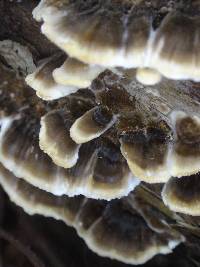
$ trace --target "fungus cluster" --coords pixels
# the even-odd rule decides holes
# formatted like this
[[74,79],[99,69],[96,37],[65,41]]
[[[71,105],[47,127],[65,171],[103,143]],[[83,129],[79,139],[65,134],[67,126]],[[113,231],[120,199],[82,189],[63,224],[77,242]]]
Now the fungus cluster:
[[53,42],[71,56],[89,64],[95,64],[108,67],[138,68],[138,75],[141,79],[159,81],[158,77],[159,73],[165,77],[172,79],[191,79],[198,82],[200,76],[199,69],[199,11],[200,5],[198,0],[185,2],[176,0],[172,1],[139,1],[120,0],[76,1],[59,1],[43,0],[33,12],[34,18],[39,21],[43,21],[42,32]]
[[[78,233],[85,241],[90,248],[102,256],[106,256],[128,263],[137,264],[141,264],[147,261],[159,253],[165,254],[169,253],[180,243],[184,240],[183,236],[171,228],[154,214],[148,217],[140,215],[142,209],[138,211],[133,205],[138,202],[133,200],[131,195],[120,200],[115,200],[108,202],[101,200],[95,200],[86,198],[82,196],[77,197],[57,196],[46,192],[35,187],[21,179],[16,178],[12,173],[7,170],[1,164],[0,169],[0,183],[9,196],[11,200],[21,207],[29,214],[41,214],[44,216],[52,217],[63,221],[68,225],[75,227]],[[153,225],[149,222],[153,218],[158,226]]]
[[200,29],[200,1],[188,1],[100,0],[95,1],[71,0],[42,0],[33,12],[34,18],[42,22],[41,31],[62,51],[40,62],[35,71],[26,77],[26,83],[36,91],[36,95],[19,103],[23,107],[27,101],[31,104],[25,110],[14,107],[12,112],[6,112],[5,106],[1,108],[0,126],[0,183],[12,200],[30,214],[39,214],[61,220],[74,227],[90,248],[99,254],[131,264],[142,264],[157,254],[168,254],[179,244],[185,241],[185,237],[170,224],[168,216],[156,206],[143,197],[142,188],[151,184],[161,184],[160,197],[173,215],[171,219],[176,220],[175,212],[200,216],[199,178],[200,166],[200,106],[198,89],[200,78]]

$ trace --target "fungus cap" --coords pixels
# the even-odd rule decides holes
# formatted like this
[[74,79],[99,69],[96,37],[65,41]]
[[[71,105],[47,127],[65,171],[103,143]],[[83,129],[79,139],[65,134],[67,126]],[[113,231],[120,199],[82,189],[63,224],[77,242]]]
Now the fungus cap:
[[[67,129],[67,120],[63,118],[62,112],[50,112],[41,118],[41,125],[39,137],[39,144],[41,149],[50,156],[56,165],[66,168],[70,168],[74,166],[78,160],[78,156],[80,145],[78,145],[72,140],[70,136],[69,129]],[[68,124],[70,124],[70,121],[68,121]]]
[[61,195],[65,194],[69,196],[73,196],[82,194],[88,197],[108,200],[126,195],[138,185],[139,181],[136,177],[132,175],[118,148],[108,141],[102,143],[100,148],[96,142],[91,142],[81,146],[77,163],[71,168],[65,169],[54,164],[49,156],[41,150],[38,143],[39,127],[39,122],[28,117],[29,123],[27,123],[27,117],[10,117],[1,119],[0,144],[0,160],[2,164],[16,176],[25,180],[29,183],[41,189],[56,195]]
[[162,197],[163,201],[165,204],[167,206],[173,211],[182,213],[195,216],[200,216],[200,199],[199,194],[200,190],[199,185],[199,181],[200,175],[198,174],[194,174],[196,175],[182,177],[180,178],[172,178],[164,185],[162,193]]
[[139,215],[136,211],[128,205],[128,197],[121,200],[115,200],[110,203],[104,201],[87,199],[83,197],[71,198],[64,196],[60,197],[52,195],[39,189],[16,177],[1,165],[0,168],[0,183],[12,201],[23,208],[28,214],[38,214],[55,218],[63,221],[68,225],[73,226],[91,249],[99,255],[131,264],[141,264],[146,262],[158,254],[169,254],[178,245],[185,240],[181,234],[174,234],[174,231],[168,232],[158,233],[150,229],[144,218]]
[[121,66],[127,68],[150,68],[156,70],[166,77],[172,79],[191,79],[195,81],[200,81],[200,63],[199,59],[200,53],[199,46],[200,40],[199,27],[200,21],[199,14],[200,6],[197,1],[193,1],[187,6],[182,2],[174,1],[173,5],[168,1],[154,1],[150,2],[140,1],[101,1],[68,1],[64,0],[56,1],[43,0],[33,12],[34,17],[38,20],[43,20],[42,31],[48,38],[71,56],[89,64],[95,64],[110,67]]
[[106,69],[102,67],[95,65],[88,65],[77,60],[73,58],[67,57],[67,58],[61,67],[58,68],[53,71],[53,76],[55,81],[59,84],[65,85],[68,86],[73,86],[81,88],[85,88],[90,86],[92,81],[102,72]]
[[86,143],[87,142],[93,140],[93,139],[98,137],[108,130],[108,129],[112,127],[116,121],[116,117],[112,115],[109,111],[104,108],[100,106],[99,108],[98,106],[87,112],[81,117],[77,119],[70,129],[70,135],[73,140],[78,144]]
[[77,91],[79,89],[75,86],[68,85],[64,85],[56,83],[53,77],[53,71],[58,67],[60,67],[64,60],[63,54],[59,54],[45,60],[33,73],[29,74],[26,78],[26,83],[36,91],[37,96],[43,99],[44,100],[52,100],[60,98],[68,95]]

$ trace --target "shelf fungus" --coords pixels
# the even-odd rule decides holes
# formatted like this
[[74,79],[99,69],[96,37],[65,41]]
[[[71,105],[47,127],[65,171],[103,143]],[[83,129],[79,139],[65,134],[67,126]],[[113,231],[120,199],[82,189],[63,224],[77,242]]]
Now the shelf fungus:
[[162,192],[162,198],[165,204],[172,210],[176,212],[184,213],[189,215],[198,216],[200,215],[200,208],[199,187],[199,180],[200,176],[199,174],[195,174],[195,175],[183,177],[179,179],[175,178],[171,178],[165,185]]
[[[44,106],[42,112],[38,112],[35,107],[33,112],[29,107],[26,114],[19,112],[13,116],[2,118],[1,123],[0,161],[17,176],[42,189],[57,195],[65,194],[71,196],[82,194],[91,198],[108,200],[125,196],[131,191],[142,181],[149,183],[165,183],[172,177],[180,177],[194,174],[200,171],[199,162],[200,147],[199,143],[200,133],[200,106],[197,100],[197,95],[193,94],[196,84],[190,81],[176,81],[164,79],[157,85],[143,85],[133,78],[129,71],[123,71],[123,75],[115,71],[105,70],[98,75],[91,83],[89,89],[78,90],[77,92],[50,102],[42,102],[38,99],[34,100]],[[55,61],[49,61],[53,63],[42,72],[44,76],[53,78],[53,72],[56,68]],[[61,54],[55,59],[67,58]]]
[[17,176],[38,187],[54,194],[72,196],[81,194],[91,198],[108,200],[125,196],[131,191],[142,181],[149,183],[165,183],[172,177],[180,177],[194,174],[200,171],[199,160],[200,148],[199,144],[200,132],[200,119],[199,115],[200,107],[195,95],[188,93],[194,89],[195,84],[190,81],[174,81],[165,79],[157,85],[149,86],[140,83],[125,71],[123,75],[107,70],[98,75],[92,82],[89,89],[82,89],[66,97],[50,102],[44,102],[45,110],[41,114],[36,111],[21,115],[11,116],[2,120],[0,149],[1,149],[0,161]]
[[53,72],[56,68],[61,66],[63,63],[66,57],[64,55],[60,54],[56,54],[56,55],[51,57],[47,59],[43,62],[41,64],[34,72],[30,74],[26,77],[26,81],[29,86],[36,90],[36,92],[37,96],[45,100],[52,100],[60,98],[75,92],[78,90],[77,87],[73,86],[67,86],[56,83],[53,77]]
[[[23,178],[30,183],[38,187],[57,195],[66,194],[70,196],[82,194],[89,197],[97,198],[110,199],[128,194],[140,181],[132,175],[125,161],[121,156],[119,151],[116,148],[112,149],[112,145],[105,142],[105,147],[98,148],[98,144],[91,143],[81,147],[79,153],[79,157],[76,164],[71,169],[65,169],[54,164],[48,156],[38,147],[38,136],[34,137],[31,133],[31,129],[27,127],[25,120],[21,119],[12,120],[8,119],[4,119],[1,123],[1,141],[0,148],[1,152],[0,161],[18,177]],[[67,148],[66,152],[69,159],[69,165],[74,159],[73,152],[69,148],[70,144],[70,140],[68,139],[65,144]],[[59,155],[57,159],[54,155],[54,161],[59,161],[59,165],[62,165],[61,159],[62,151],[58,150]],[[115,153],[115,159],[111,158],[112,153]],[[23,128],[26,128],[23,134]],[[101,154],[105,157],[102,159]]]
[[[199,61],[200,53],[199,47],[200,37],[199,28],[200,20],[199,15],[200,9],[200,5],[198,1],[192,1],[186,4],[182,1],[174,0],[176,1],[128,1],[124,0],[120,1],[112,0],[84,1],[80,0],[72,1],[61,0],[57,1],[49,0],[42,0],[33,12],[34,18],[39,21],[44,21],[41,27],[42,31],[48,38],[72,57],[76,58],[85,63],[100,65],[104,67],[113,67],[138,68],[140,69],[138,73],[139,80],[149,84],[159,82],[162,76],[172,79],[200,81],[200,65]],[[150,72],[145,70],[150,68]]]
[[[17,62],[13,65],[9,63],[13,57],[3,56],[0,65],[1,78],[0,83],[0,183],[12,201],[23,208],[29,214],[39,214],[61,220],[70,226],[74,227],[90,248],[98,254],[127,263],[142,264],[158,254],[168,254],[178,245],[188,239],[188,223],[183,220],[189,215],[200,216],[200,173],[200,18],[200,1],[94,0],[41,0],[33,12],[34,19],[42,22],[41,30],[57,47],[44,59],[42,55],[37,54],[39,61],[33,57],[31,62],[37,64],[22,75],[15,76]],[[193,235],[197,229],[193,227]]]
[[42,61],[36,70],[32,74],[27,75],[26,80],[27,84],[35,90],[38,97],[48,101],[58,99],[76,92],[80,88],[85,88],[90,86],[93,79],[95,79],[99,74],[105,70],[105,68],[93,65],[91,66],[83,63],[62,53],[56,53],[55,55]]
[[90,86],[92,81],[93,80],[102,72],[106,69],[105,68],[97,65],[91,65],[85,64],[82,62],[74,58],[67,57],[67,58],[63,64],[63,65],[53,71],[53,76],[55,80],[58,84],[66,85],[70,86],[69,85],[81,88],[85,88]]
[[64,99],[58,102],[52,103],[52,111],[49,104],[43,103],[44,110],[51,110],[45,114],[45,111],[43,116],[35,110],[27,109],[25,113],[21,113],[1,118],[0,143],[0,160],[4,166],[11,171],[18,177],[23,179],[41,189],[56,195],[64,195],[73,196],[81,194],[88,197],[99,199],[109,199],[118,198],[126,195],[138,185],[140,181],[131,173],[125,160],[121,154],[118,146],[111,140],[105,136],[87,143],[80,146],[71,139],[70,132],[70,127],[77,118],[86,111],[91,108],[93,101],[89,92],[85,91]]
[[78,144],[82,144],[96,139],[101,136],[111,136],[120,147],[122,154],[126,160],[133,174],[141,180],[150,183],[167,182],[172,176],[179,177],[197,173],[200,169],[198,162],[200,149],[199,144],[200,130],[199,115],[200,107],[194,96],[188,93],[194,86],[193,82],[164,80],[159,84],[152,86],[146,86],[142,85],[135,79],[129,79],[128,75],[122,76],[107,70],[99,75],[93,82],[90,88],[95,93],[96,103],[96,107],[87,112],[73,123],[70,129],[70,137]]
[[[133,202],[131,195],[120,200],[114,200],[110,202],[89,199],[80,196],[71,198],[64,196],[56,196],[41,190],[33,186],[21,179],[17,178],[0,164],[0,183],[12,201],[23,208],[28,214],[39,214],[61,220],[70,226],[72,226],[76,229],[79,236],[83,238],[89,247],[95,252],[100,255],[119,260],[126,263],[136,264],[140,264],[144,263],[153,257],[158,254],[166,254],[171,253],[176,246],[185,241],[184,236],[169,226],[160,232],[150,227],[145,217],[140,215],[129,202]],[[159,217],[154,217],[155,221],[159,221]]]
[[[69,131],[70,123],[71,125],[70,119],[67,119],[67,114],[61,114],[63,113],[58,111],[56,112],[50,112],[41,119],[41,127],[40,131],[39,140],[40,148],[51,157],[55,164],[62,167],[67,168],[73,167],[78,161],[79,151],[80,145],[77,144],[71,139]],[[63,119],[63,115],[66,115],[66,119]]]
[[116,118],[106,109],[100,106],[99,106],[90,110],[83,115],[83,116],[76,120],[70,129],[70,135],[73,140],[78,144],[80,144],[85,143],[94,139],[100,136],[110,128],[113,126],[116,121]]

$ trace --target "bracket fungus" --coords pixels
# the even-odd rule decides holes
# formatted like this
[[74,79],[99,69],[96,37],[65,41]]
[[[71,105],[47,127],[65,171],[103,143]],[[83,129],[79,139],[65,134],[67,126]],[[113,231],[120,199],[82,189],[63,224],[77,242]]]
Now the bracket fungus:
[[74,58],[67,57],[67,58],[63,64],[63,65],[53,71],[53,76],[55,80],[58,84],[68,85],[75,86],[81,88],[85,88],[90,86],[93,79],[95,79],[99,74],[105,70],[106,69],[102,67],[97,65],[91,65],[85,64],[82,62]]
[[[187,92],[195,85],[190,81],[182,81],[162,80],[158,85],[141,85],[128,71],[116,70],[107,70],[99,74],[92,82],[89,88],[94,94],[95,98],[93,106],[74,121],[68,127],[65,138],[73,147],[71,153],[72,164],[67,156],[69,163],[64,162],[61,150],[65,148],[60,143],[52,141],[52,146],[48,146],[48,141],[45,145],[45,139],[51,138],[45,135],[45,129],[48,127],[45,122],[46,117],[42,118],[40,140],[40,146],[58,165],[67,168],[74,165],[78,157],[78,151],[80,145],[111,134],[114,138],[114,143],[121,146],[121,151],[134,175],[144,181],[152,183],[159,182],[166,182],[171,176],[178,177],[194,174],[200,170],[198,162],[198,157],[199,145],[195,146],[195,151],[193,152],[193,144],[198,143],[199,131],[199,117],[200,107],[198,102]],[[63,127],[63,134],[60,132],[64,139],[65,130]],[[58,126],[55,121],[53,128]],[[194,128],[196,133],[192,134]],[[189,132],[185,130],[187,128]]]
[[[108,200],[125,196],[137,186],[141,180],[150,183],[165,183],[172,177],[178,177],[195,174],[200,170],[199,163],[199,116],[200,106],[192,94],[188,94],[189,90],[193,90],[194,83],[190,81],[181,81],[163,80],[159,84],[151,86],[142,85],[127,72],[119,73],[110,70],[106,70],[93,80],[89,89],[79,90],[75,93],[52,102],[50,106],[48,102],[42,103],[45,107],[42,115],[38,114],[29,117],[25,115],[16,118],[2,119],[1,140],[1,150],[0,161],[17,176],[42,189],[57,195],[66,194],[70,196],[81,194],[91,198]],[[21,165],[19,153],[25,158]],[[23,152],[21,147],[22,143],[27,145]],[[12,122],[7,129],[7,121]],[[23,133],[18,136],[17,132],[21,132],[24,127]]]
[[162,198],[165,204],[173,211],[187,214],[195,216],[199,216],[200,214],[200,208],[199,187],[199,174],[195,174],[195,175],[183,177],[181,179],[175,178],[171,178],[165,185],[162,192]]
[[[169,254],[179,244],[185,240],[183,235],[169,227],[161,233],[151,228],[146,221],[145,217],[142,217],[129,203],[129,196],[120,200],[114,200],[109,203],[104,201],[88,199],[83,197],[75,197],[71,198],[64,196],[56,196],[41,190],[33,186],[21,179],[17,178],[10,172],[1,165],[0,168],[0,183],[3,187],[12,201],[23,208],[28,214],[40,214],[60,220],[64,221],[68,225],[73,226],[91,249],[100,255],[119,260],[127,263],[136,264],[140,264],[144,263],[153,257],[158,254]],[[155,220],[159,220],[157,217]]]
[[26,79],[27,84],[34,89],[35,89],[38,96],[39,97],[45,100],[52,100],[60,98],[75,92],[77,91],[77,87],[73,86],[67,86],[59,84],[56,83],[53,77],[52,71],[53,72],[55,68],[60,67],[62,63],[63,64],[65,57],[64,55],[60,54],[56,55],[51,57],[52,58],[47,59],[43,62],[41,64],[35,71],[27,76]]
[[70,129],[70,135],[73,140],[78,144],[80,144],[85,143],[94,139],[98,137],[108,130],[108,129],[112,127],[116,121],[116,118],[109,113],[109,111],[102,107],[95,107],[87,112],[81,117],[75,121],[75,122]]
[[[15,116],[5,117],[1,119],[0,142],[0,161],[11,171],[18,177],[23,179],[37,187],[57,195],[61,195],[65,194],[71,196],[82,194],[88,197],[106,199],[108,200],[126,195],[138,185],[139,181],[130,171],[126,162],[121,155],[119,148],[106,138],[96,141],[88,143],[80,147],[70,138],[69,131],[67,136],[67,128],[73,118],[72,114],[77,109],[79,114],[81,111],[81,105],[85,105],[84,100],[78,97],[71,105],[71,110],[68,110],[69,121],[66,117],[67,109],[63,115],[62,109],[55,113],[50,112],[42,118],[42,126],[40,130],[40,119],[30,115],[26,116],[26,114]],[[59,117],[60,121],[55,119]],[[37,141],[40,136],[40,142]],[[63,132],[66,131],[66,136]],[[52,162],[50,155],[54,162]],[[65,159],[63,157],[64,153]]]
[[[188,240],[182,229],[188,225],[184,221],[185,216],[200,216],[199,180],[200,166],[200,43],[200,1],[185,1],[104,0],[41,0],[33,12],[34,18],[42,23],[41,30],[58,48],[46,58],[34,61],[29,52],[25,51],[30,58],[25,63],[31,61],[31,70],[27,68],[26,78],[14,77],[13,71],[0,68],[3,77],[0,81],[0,183],[10,199],[31,215],[38,214],[61,220],[66,224],[75,228],[79,236],[83,238],[89,247],[98,254],[130,264],[142,264],[158,254],[169,254],[178,244]],[[13,70],[17,69],[15,61]]]
[[[198,1],[190,1],[188,5],[181,1],[126,1],[106,0],[90,1],[42,0],[33,12],[34,18],[43,22],[41,29],[44,34],[53,42],[71,56],[89,64],[95,64],[107,67],[144,68],[149,68],[155,70],[164,76],[171,79],[190,79],[196,81],[200,81],[199,49],[199,27],[200,19],[199,17],[200,5]],[[146,76],[144,80],[148,80],[149,75],[147,71],[142,73]],[[150,74],[150,83],[152,82],[152,78]],[[160,81],[156,77],[155,82]]]
[[[151,86],[142,86],[136,81],[106,70],[93,80],[90,89],[93,93],[84,99],[81,91],[57,101],[44,115],[34,119],[23,117],[12,121],[10,129],[6,129],[2,119],[1,142],[1,154],[0,159],[6,166],[10,170],[16,169],[15,175],[42,189],[58,195],[66,194],[70,196],[81,194],[93,198],[100,198],[108,200],[126,195],[138,185],[140,180],[150,183],[167,182],[172,176],[179,177],[194,174],[200,170],[198,163],[198,156],[199,146],[197,145],[193,154],[194,143],[198,144],[199,132],[199,105],[186,91],[194,85],[190,82],[183,82],[166,80],[157,85]],[[24,159],[31,165],[27,168],[24,162],[21,169],[18,154],[21,150],[21,143],[27,144]],[[17,137],[16,132],[18,128],[25,128],[24,133]],[[70,98],[75,100],[73,103],[69,105]],[[32,132],[31,128],[36,128],[36,133]],[[40,174],[43,169],[44,175]],[[28,136],[25,131],[30,132]]]
[[[198,102],[187,92],[193,87],[193,83],[187,82],[164,80],[159,85],[149,86],[143,86],[136,81],[125,76],[118,75],[109,71],[106,71],[93,81],[91,88],[95,95],[98,109],[107,111],[102,114],[98,113],[94,113],[94,108],[88,111],[73,124],[70,130],[71,136],[74,141],[79,144],[90,140],[96,138],[100,135],[112,135],[121,147],[121,151],[134,175],[140,179],[150,183],[165,182],[172,176],[179,177],[193,174],[199,171],[198,156],[199,147],[198,143],[199,133],[199,115],[200,107]],[[115,122],[110,119],[115,117]],[[104,114],[108,114],[108,120]],[[108,124],[111,128],[108,131]]]
[[[48,154],[57,165],[65,168],[69,168],[74,166],[78,160],[79,155],[79,151],[80,145],[77,144],[71,139],[69,131],[70,124],[70,119],[67,119],[67,114],[62,114],[62,112],[57,111],[53,112],[48,112],[41,120],[41,125],[39,139],[39,144],[41,149]],[[66,116],[63,120],[64,115]]]
[[36,70],[32,74],[27,75],[26,80],[27,84],[35,90],[38,96],[44,100],[51,100],[58,99],[76,92],[80,88],[84,88],[89,87],[93,79],[95,79],[101,72],[105,70],[104,68],[96,66],[90,66],[83,63],[62,53],[57,53],[51,57],[44,60],[40,64]]

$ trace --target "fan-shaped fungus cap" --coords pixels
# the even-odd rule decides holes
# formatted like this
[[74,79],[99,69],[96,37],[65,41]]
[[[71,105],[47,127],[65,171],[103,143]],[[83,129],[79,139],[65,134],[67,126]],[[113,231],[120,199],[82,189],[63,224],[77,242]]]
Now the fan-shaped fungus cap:
[[67,224],[73,226],[91,249],[100,255],[119,260],[126,263],[136,264],[140,264],[144,263],[153,257],[158,254],[165,254],[169,253],[184,240],[183,236],[172,231],[158,233],[152,230],[145,221],[128,203],[128,197],[121,200],[115,200],[109,203],[102,201],[92,200],[81,197],[73,198],[55,196],[36,188],[22,180],[17,178],[1,165],[0,168],[0,183],[8,194],[12,201],[23,208],[28,214],[40,214],[62,220]]
[[73,86],[81,88],[85,88],[90,86],[92,81],[102,72],[106,69],[102,67],[95,65],[88,65],[79,61],[74,58],[67,57],[67,58],[62,66],[54,70],[53,73],[54,80],[59,84],[70,86]]
[[16,177],[1,164],[0,167],[0,183],[13,202],[23,208],[25,212],[31,215],[38,214],[49,217],[53,217],[56,219],[62,220],[69,225],[73,225],[74,220],[80,207],[82,203],[83,197],[78,197],[70,198],[65,196],[59,197],[60,196],[55,196],[47,192],[41,190],[31,185],[23,180]]
[[198,1],[193,1],[187,5],[183,2],[173,0],[173,4],[167,0],[163,1],[114,1],[116,0],[106,1],[101,0],[97,1],[69,1],[63,0],[57,1],[43,0],[33,12],[34,17],[38,20],[43,20],[42,31],[47,37],[70,55],[86,63],[93,64],[97,64],[109,67],[120,66],[128,68],[132,67],[137,68],[151,68],[156,70],[168,78],[177,79],[193,79],[195,82],[200,80],[199,46],[200,42],[199,26],[200,22],[199,14],[200,6]]
[[63,85],[56,83],[54,79],[52,74],[54,70],[62,65],[66,57],[61,54],[62,55],[59,54],[45,60],[36,70],[36,71],[26,77],[26,81],[29,86],[33,88],[36,92],[37,96],[45,100],[52,100],[60,98],[75,92],[79,89],[75,86],[68,85]]
[[172,159],[174,163],[171,167],[171,172],[172,176],[179,177],[189,175],[196,173],[200,171],[199,167],[200,155],[200,117],[196,115],[189,115],[183,112],[173,112],[171,115],[171,120],[175,127],[176,134],[174,147],[173,152]]
[[71,122],[69,119],[67,121],[67,114],[65,114],[61,111],[50,112],[41,118],[41,126],[39,138],[39,144],[41,149],[48,154],[57,165],[65,168],[69,168],[75,165],[78,159],[78,156],[80,145],[78,145],[71,139],[69,129]]
[[165,233],[157,233],[150,229],[145,220],[127,203],[128,197],[121,200],[115,200],[105,205],[105,203],[100,203],[96,201],[92,200],[87,201],[83,206],[77,220],[79,223],[78,232],[83,237],[90,248],[98,253],[99,255],[108,257],[122,261],[126,263],[137,264],[143,264],[157,254],[166,254],[171,252],[178,244],[184,240],[183,236],[177,235],[176,238],[173,234]]
[[145,85],[152,85],[156,84],[160,82],[162,78],[160,73],[157,71],[153,69],[147,68],[138,68],[136,74],[136,79],[141,83]]
[[155,182],[164,182],[169,179],[170,175],[170,171],[168,170],[167,163],[169,151],[170,141],[170,129],[168,125],[162,121],[155,125],[145,127],[126,134],[121,138],[121,151],[123,155],[127,160],[129,166],[133,173],[134,173],[143,180],[154,183]]
[[200,174],[195,174],[197,175],[188,176],[180,178],[171,178],[165,185],[162,192],[162,198],[165,204],[172,210],[176,212],[184,213],[190,215],[199,216],[200,214],[200,189],[199,182]]
[[158,124],[152,127],[152,126],[139,130],[125,134],[121,139],[121,150],[128,163],[130,168],[135,175],[148,182],[165,182],[172,176],[179,177],[189,175],[196,173],[200,170],[199,162],[200,144],[199,142],[200,138],[200,119],[198,116],[180,111],[173,111],[170,116],[170,125],[162,121]]
[[122,153],[126,159],[132,172],[142,179],[149,182],[165,182],[172,176],[179,176],[177,177],[193,174],[199,171],[199,140],[200,136],[199,129],[199,117],[179,111],[171,113],[170,117],[171,121],[171,128],[174,132],[173,138],[172,138],[169,125],[161,121],[161,123],[152,127],[146,127],[141,130],[137,130],[124,135],[121,140],[121,149]]
[[108,130],[110,128],[111,128],[116,121],[116,117],[111,114],[108,110],[100,106],[98,108],[98,106],[87,112],[81,117],[75,121],[75,122],[70,129],[70,134],[72,139],[78,144],[85,143],[98,137]]
[[81,146],[77,163],[73,168],[67,169],[62,168],[54,164],[51,160],[39,147],[38,141],[39,123],[32,118],[27,118],[22,116],[17,118],[5,118],[1,120],[0,145],[0,160],[6,168],[13,172],[17,177],[22,178],[31,184],[46,191],[50,192],[56,195],[66,194],[72,196],[82,194],[88,197],[108,200],[126,195],[131,191],[139,184],[139,180],[132,175],[125,161],[121,155],[119,149],[109,141],[102,142],[99,147],[98,142],[92,142]]

